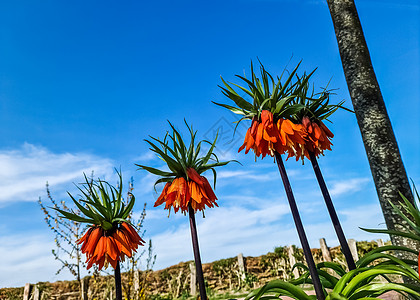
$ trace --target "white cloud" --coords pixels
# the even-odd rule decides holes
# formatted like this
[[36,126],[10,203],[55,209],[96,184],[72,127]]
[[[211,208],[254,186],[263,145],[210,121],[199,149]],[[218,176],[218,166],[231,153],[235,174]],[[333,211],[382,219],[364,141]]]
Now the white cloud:
[[4,236],[0,237],[0,257],[2,257],[2,263],[0,266],[0,279],[1,287],[5,287],[22,286],[26,283],[36,283],[40,281],[55,281],[65,279],[72,279],[71,275],[68,271],[64,271],[62,275],[55,275],[56,271],[61,267],[59,262],[54,260],[51,251],[55,246],[52,240],[45,235],[35,235],[16,234],[18,235]]
[[[267,202],[261,201],[260,209],[251,209],[237,205],[228,207],[223,207],[207,210],[206,218],[202,218],[200,213],[196,215],[201,254],[203,262],[209,262],[219,259],[236,256],[239,252],[247,256],[257,256],[272,251],[275,246],[283,245],[300,244],[295,227],[291,220],[289,207],[284,202],[269,206]],[[22,286],[27,282],[35,283],[41,281],[69,280],[73,278],[67,271],[60,275],[54,275],[60,265],[50,253],[55,247],[50,234],[27,235],[23,233],[16,233],[12,235],[1,235],[0,240],[0,256],[4,259],[0,269],[0,282],[2,287]],[[166,224],[180,224],[176,227],[171,226],[168,230],[151,236],[157,258],[155,270],[193,259],[189,224],[188,217],[180,214],[172,215],[167,219],[165,211],[149,210],[146,219],[153,220]],[[358,227],[377,228],[379,223],[384,221],[378,204],[371,204],[352,208],[338,212],[347,238],[352,238],[359,240],[387,239],[386,235],[375,235],[361,231]],[[326,238],[329,247],[337,246],[338,242],[331,223],[329,219],[323,218],[321,223],[305,223],[305,211],[302,217],[311,247],[319,247],[319,238]]]
[[[288,207],[284,205],[275,205],[277,206],[268,207],[257,210],[250,210],[239,206],[231,207],[222,207],[207,211],[205,219],[201,218],[201,214],[196,214],[200,245],[202,248],[202,253],[203,261],[209,261],[237,254],[237,251],[243,251],[248,248],[250,244],[258,245],[259,250],[263,252],[267,250],[266,243],[262,242],[265,236],[262,232],[273,232],[271,223],[288,213]],[[151,237],[158,257],[157,260],[156,268],[167,266],[192,259],[190,231],[188,224],[188,217],[184,216],[185,222],[175,230],[169,230]],[[273,237],[267,237],[269,240]]]
[[352,179],[345,179],[347,180],[333,182],[332,187],[329,191],[331,196],[339,196],[348,193],[354,193],[354,192],[362,190],[370,180],[369,178],[356,178]]
[[158,158],[156,154],[157,153],[155,153],[151,151],[148,151],[136,157],[131,161],[134,161],[134,163],[139,163],[149,162],[157,158]]
[[221,171],[217,173],[217,180],[232,178],[236,180],[241,179],[250,179],[258,181],[262,181],[273,180],[274,175],[276,175],[275,172],[255,172],[243,170],[238,170],[234,171]]
[[65,184],[68,186],[74,181],[80,181],[84,173],[90,175],[93,170],[96,176],[103,178],[108,178],[112,176],[113,172],[113,162],[109,159],[85,153],[54,153],[45,148],[36,146],[29,144],[24,144],[20,149],[12,150],[0,150],[0,164],[2,167],[0,171],[0,202],[32,201],[36,201],[39,195],[43,194],[45,189],[45,183],[48,181],[50,185],[57,189]]
[[215,152],[216,154],[219,160],[219,161],[223,161],[238,160],[238,156],[237,151],[230,150],[228,151],[223,151],[219,150],[217,146],[216,145]]
[[[146,174],[142,174],[146,176],[142,176],[139,182],[138,186],[139,187],[135,189],[134,195],[137,197],[142,196],[146,194],[154,193],[154,185],[158,177],[152,174],[148,173]],[[158,184],[156,187],[157,192],[161,187]]]
[[[263,204],[260,209],[250,209],[243,207],[222,207],[207,211],[206,218],[202,219],[200,214],[196,215],[201,254],[203,262],[209,262],[219,259],[235,256],[240,252],[247,256],[257,256],[271,251],[275,246],[296,244],[301,245],[294,225],[291,221],[289,207],[285,204],[280,204],[269,206]],[[188,261],[193,259],[190,232],[188,224],[188,217],[184,216],[184,221],[179,227],[151,236],[157,258],[155,269],[163,268],[177,263],[181,261]],[[356,207],[340,212],[343,229],[347,238],[353,238],[357,240],[373,240],[379,238],[386,240],[388,236],[371,234],[363,231],[358,227],[376,228],[378,223],[384,222],[378,203]],[[305,223],[304,211],[302,216],[307,236],[311,247],[315,248],[319,247],[319,238],[326,238],[328,246],[338,246],[338,241],[329,218],[323,218],[321,223]]]
[[[232,189],[228,191],[233,194],[219,195],[221,207],[207,210],[204,220],[199,213],[197,219],[200,245],[203,262],[208,262],[223,258],[234,256],[241,252],[245,255],[257,256],[271,251],[273,247],[281,245],[300,244],[283,191],[276,199],[266,198],[266,193],[259,193],[257,197],[244,191],[240,195]],[[112,160],[88,154],[53,153],[44,148],[26,144],[18,150],[0,151],[0,187],[3,193],[0,197],[0,202],[17,201],[35,201],[38,195],[44,195],[44,183],[48,180],[55,191],[59,190],[64,191],[72,181],[79,181],[83,172],[89,173],[94,169],[96,176],[114,177]],[[72,278],[70,274],[54,275],[60,265],[52,258],[51,251],[54,247],[51,237],[46,233],[27,236],[22,233],[14,232],[0,236],[0,255],[5,263],[0,268],[0,281],[3,286],[21,286],[27,282],[50,281]],[[188,217],[180,214],[172,215],[168,219],[163,207],[153,209],[149,206],[146,219],[146,227],[149,221],[155,225],[152,236],[145,236],[152,239],[157,260],[155,269],[166,267],[180,262],[193,259]],[[385,236],[366,233],[360,230],[359,226],[374,228],[384,221],[378,204],[347,208],[338,212],[347,238],[363,239],[386,238]],[[329,246],[336,246],[338,242],[328,216],[320,210],[322,201],[311,198],[312,209],[300,203],[302,217],[311,246],[319,248],[319,238],[326,238]],[[232,179],[244,178],[254,181],[275,179],[281,181],[276,171],[257,165],[248,169],[219,171],[218,177],[228,181]],[[355,178],[350,180],[333,182],[331,192],[333,196],[341,195],[360,190],[369,179],[363,178]],[[141,200],[158,195],[153,193],[153,185],[157,177],[150,174],[144,174],[135,185],[135,195]],[[310,192],[305,180],[305,194]],[[149,203],[153,204],[155,199],[150,199]]]

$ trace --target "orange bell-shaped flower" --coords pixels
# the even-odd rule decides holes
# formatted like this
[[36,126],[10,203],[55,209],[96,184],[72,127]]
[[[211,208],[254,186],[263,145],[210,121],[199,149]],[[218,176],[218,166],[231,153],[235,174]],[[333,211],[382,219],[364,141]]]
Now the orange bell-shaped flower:
[[211,207],[218,206],[216,202],[217,198],[214,193],[206,177],[199,175],[194,168],[188,168],[187,171],[188,181],[182,177],[176,178],[171,182],[167,182],[161,194],[155,203],[155,207],[165,203],[165,209],[170,209],[172,207],[176,213],[180,208],[183,213],[188,212],[188,206],[191,205],[194,210],[204,210],[206,206]]
[[308,150],[314,153],[317,158],[321,154],[323,154],[324,150],[331,150],[332,145],[331,140],[334,136],[332,132],[328,129],[322,121],[314,122],[310,121],[309,117],[304,117],[302,120],[302,124],[304,127],[307,134],[307,140],[305,144],[306,147],[305,152],[305,156],[309,159],[309,155]]
[[139,245],[143,246],[144,242],[132,226],[126,222],[122,222],[119,227],[106,231],[99,226],[90,227],[86,233],[78,240],[78,244],[82,244],[81,249],[82,253],[86,254],[87,269],[90,269],[94,264],[98,264],[98,269],[100,270],[109,263],[115,269],[119,260],[124,262],[125,256],[131,257]]

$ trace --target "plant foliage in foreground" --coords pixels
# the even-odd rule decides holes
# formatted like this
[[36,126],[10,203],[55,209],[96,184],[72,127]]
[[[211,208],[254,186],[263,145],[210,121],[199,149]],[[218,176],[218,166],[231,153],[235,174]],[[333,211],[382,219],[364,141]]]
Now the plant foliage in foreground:
[[362,228],[360,229],[373,233],[383,233],[397,236],[406,237],[415,240],[420,241],[420,212],[417,205],[417,202],[420,202],[420,196],[414,184],[413,185],[413,191],[415,196],[414,203],[411,203],[405,196],[400,193],[400,195],[403,201],[399,203],[402,208],[402,210],[392,203],[389,202],[393,209],[406,223],[401,225],[405,226],[403,227],[404,231],[400,230],[374,229],[370,229]]
[[[381,299],[377,297],[389,291],[396,291],[403,294],[410,294],[413,299],[420,299],[419,273],[414,269],[418,265],[418,261],[406,259],[402,260],[388,253],[400,251],[408,252],[417,255],[418,251],[407,247],[390,245],[377,248],[371,251],[364,256],[356,263],[357,269],[347,272],[340,264],[332,262],[324,262],[317,264],[317,271],[324,289],[326,300],[334,300]],[[304,264],[296,264],[295,267],[303,268],[306,272],[297,279],[286,282],[278,280],[272,281],[249,294],[246,299],[258,300],[279,299],[280,296],[288,296],[294,299],[303,300],[316,299],[316,296],[306,294],[305,292],[299,285],[312,283],[308,269]],[[379,229],[362,229],[369,232],[380,233],[385,233],[407,237],[420,241],[420,213],[416,204],[412,204],[407,198],[401,195],[403,202],[401,202],[402,210],[392,204],[393,209],[408,223],[405,227],[406,231],[402,231]],[[417,284],[398,283],[393,282],[389,279],[389,275],[394,276],[403,276],[417,282]],[[416,202],[419,201],[419,195],[414,185],[414,190],[416,197]],[[386,282],[378,281],[382,277]]]

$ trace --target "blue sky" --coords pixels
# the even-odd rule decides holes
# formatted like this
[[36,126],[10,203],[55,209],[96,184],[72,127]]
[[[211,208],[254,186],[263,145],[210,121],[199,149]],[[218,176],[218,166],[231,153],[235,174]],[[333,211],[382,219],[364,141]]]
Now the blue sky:
[[[181,215],[168,215],[161,207],[152,208],[156,197],[152,189],[154,177],[136,169],[134,163],[160,166],[143,141],[149,135],[162,137],[168,128],[167,119],[183,131],[183,117],[194,126],[200,138],[212,138],[217,127],[223,131],[217,154],[223,159],[239,159],[243,165],[233,164],[219,170],[216,191],[221,208],[206,211],[206,219],[197,218],[203,262],[238,255],[261,255],[280,245],[299,244],[277,169],[270,158],[254,162],[252,155],[236,154],[248,124],[241,126],[231,145],[234,115],[212,104],[211,100],[227,103],[217,85],[221,84],[220,76],[235,83],[235,75],[249,72],[250,60],[260,59],[271,74],[279,74],[293,55],[292,66],[302,59],[301,71],[319,67],[314,77],[315,87],[322,87],[332,78],[330,87],[339,89],[333,101],[346,100],[347,107],[351,107],[331,20],[326,3],[316,0],[249,0],[245,1],[156,1],[150,2],[66,1],[0,1],[0,256],[4,259],[0,269],[0,286],[22,286],[25,282],[52,281],[71,278],[70,274],[53,275],[59,266],[52,256],[53,236],[44,223],[42,214],[36,202],[40,197],[46,201],[45,182],[49,181],[54,198],[68,201],[65,191],[74,191],[72,182],[81,182],[83,172],[92,172],[111,181],[115,180],[114,167],[121,168],[127,181],[133,175],[137,202],[135,209],[138,213],[145,201],[148,206],[145,226],[147,239],[152,238],[157,259],[156,269],[193,259],[187,218]],[[415,182],[419,182],[420,116],[420,54],[420,6],[415,0],[358,0],[357,5],[372,59],[408,174]],[[346,112],[336,112],[329,127],[335,134],[333,150],[319,161],[347,236],[356,239],[374,239],[379,237],[359,231],[358,226],[379,227],[383,221],[355,116]],[[288,160],[286,164],[312,248],[317,247],[319,238],[325,237],[330,247],[338,244],[310,166]]]

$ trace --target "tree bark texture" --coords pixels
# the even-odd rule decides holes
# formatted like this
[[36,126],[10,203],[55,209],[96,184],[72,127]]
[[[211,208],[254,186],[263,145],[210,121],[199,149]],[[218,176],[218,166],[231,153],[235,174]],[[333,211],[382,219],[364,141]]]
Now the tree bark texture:
[[[413,202],[413,197],[397,143],[379,86],[373,68],[370,56],[356,8],[354,0],[327,0],[334,27],[339,50],[346,80],[370,166],[380,203],[388,229],[396,229],[401,228],[399,224],[407,223],[395,213],[388,201],[400,207],[399,202],[400,200],[399,191]],[[416,243],[406,238],[391,236],[392,244],[417,248]]]

